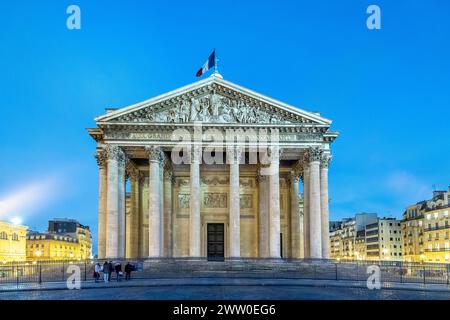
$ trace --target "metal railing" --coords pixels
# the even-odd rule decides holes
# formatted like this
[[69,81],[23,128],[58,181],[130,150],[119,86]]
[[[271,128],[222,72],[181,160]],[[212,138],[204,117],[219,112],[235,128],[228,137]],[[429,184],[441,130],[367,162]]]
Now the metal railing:
[[[332,280],[366,281],[369,276],[367,272],[369,266],[376,266],[380,267],[381,281],[387,283],[402,283],[449,284],[450,265],[446,264],[397,262],[397,261],[347,261],[295,259],[276,260],[272,259],[229,259],[219,262],[208,261],[204,258],[195,259],[191,258],[166,258],[158,259],[113,260],[113,264],[121,263],[123,272],[125,264],[129,262],[137,268],[132,273],[132,279],[151,279],[163,277],[257,277]],[[79,266],[81,281],[93,281],[94,267],[97,262],[103,265],[104,260],[87,260],[85,261],[49,261],[33,263],[12,263],[0,264],[0,292],[2,285],[11,284],[45,283],[66,281],[71,274],[67,270],[70,265]]]

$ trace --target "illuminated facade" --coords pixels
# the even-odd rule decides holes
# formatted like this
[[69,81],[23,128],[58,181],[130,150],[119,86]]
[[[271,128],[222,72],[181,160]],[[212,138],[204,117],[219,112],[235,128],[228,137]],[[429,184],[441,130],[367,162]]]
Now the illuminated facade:
[[402,260],[402,243],[400,221],[390,218],[377,218],[376,214],[372,213],[360,213],[355,216],[355,218],[345,219],[339,224],[336,223],[330,230],[330,258],[338,260]]
[[450,211],[450,205],[449,201],[450,195],[450,187],[448,191],[434,191],[432,199],[423,201],[408,207],[404,213],[402,222],[403,238],[403,246],[405,261],[420,262],[450,263],[450,221],[449,217]]
[[[210,77],[143,102],[120,109],[108,109],[105,114],[95,119],[96,127],[87,130],[97,144],[96,160],[99,166],[99,200],[98,253],[100,258],[173,257],[207,258],[213,260],[229,258],[328,258],[328,168],[331,157],[330,146],[339,133],[330,131],[331,122],[318,114],[299,109],[224,80],[221,75],[215,73]],[[195,141],[190,138],[183,143],[181,161],[174,161],[172,155],[180,154],[178,137],[173,135],[181,132],[190,135]],[[305,191],[303,224],[298,204],[300,178]],[[252,141],[264,148],[256,153],[251,145],[239,142],[242,137],[247,137],[250,132]],[[215,132],[214,157],[220,161],[209,162],[211,131]],[[130,201],[126,201],[126,180],[129,179]],[[233,141],[225,146],[224,141],[231,135]],[[269,161],[265,162],[265,154],[270,155]],[[272,137],[272,132],[280,134]]]
[[67,260],[83,260],[92,258],[92,246],[91,235],[89,227],[82,225],[75,220],[65,219],[56,219],[49,221],[48,231],[43,233],[34,232],[30,232],[27,237],[26,255],[28,260],[32,261]]
[[26,245],[26,235],[28,227],[13,224],[2,221],[0,221],[0,262],[25,261],[26,257],[25,249]]

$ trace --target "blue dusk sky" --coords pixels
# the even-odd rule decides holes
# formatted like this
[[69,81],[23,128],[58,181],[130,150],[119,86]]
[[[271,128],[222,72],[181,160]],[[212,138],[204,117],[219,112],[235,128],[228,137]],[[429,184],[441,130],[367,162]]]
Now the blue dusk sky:
[[[95,126],[93,118],[103,114],[105,108],[126,106],[196,81],[195,74],[213,48],[217,48],[221,72],[225,79],[309,111],[317,111],[333,121],[332,129],[342,133],[332,146],[333,160],[330,169],[331,219],[340,219],[362,211],[375,212],[382,216],[400,217],[407,205],[430,197],[433,187],[445,190],[450,183],[449,119],[450,114],[450,2],[446,0],[384,1],[379,0],[277,1],[124,1],[64,0],[28,1],[0,1],[0,136],[0,220],[18,216],[33,229],[45,230],[48,219],[56,217],[75,218],[97,231],[98,169],[94,156],[95,143],[84,129]],[[366,9],[371,3],[381,7],[382,30],[368,30]],[[67,7],[73,3],[81,7],[81,30],[67,30]]]

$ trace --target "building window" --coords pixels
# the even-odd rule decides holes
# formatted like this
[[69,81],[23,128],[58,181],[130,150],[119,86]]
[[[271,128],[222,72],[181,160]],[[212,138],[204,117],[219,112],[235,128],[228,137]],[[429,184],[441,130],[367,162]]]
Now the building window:
[[19,241],[19,239],[18,234],[14,233],[13,232],[12,239],[14,241]]
[[8,240],[8,236],[6,232],[1,232],[0,235],[0,240]]

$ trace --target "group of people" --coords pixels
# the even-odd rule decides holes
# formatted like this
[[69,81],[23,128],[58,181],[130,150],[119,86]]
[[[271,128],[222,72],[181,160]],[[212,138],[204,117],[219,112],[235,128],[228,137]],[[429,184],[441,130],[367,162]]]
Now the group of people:
[[[116,274],[116,280],[119,282],[123,276],[122,268],[122,264],[118,262],[114,264],[112,261],[105,261],[102,266],[99,262],[96,264],[94,270],[94,278],[96,283],[99,282],[101,273],[103,273],[103,279],[105,283],[110,282],[112,277],[112,273],[115,272]],[[131,274],[135,269],[133,265],[128,261],[124,268],[125,274],[125,280],[131,280]]]

